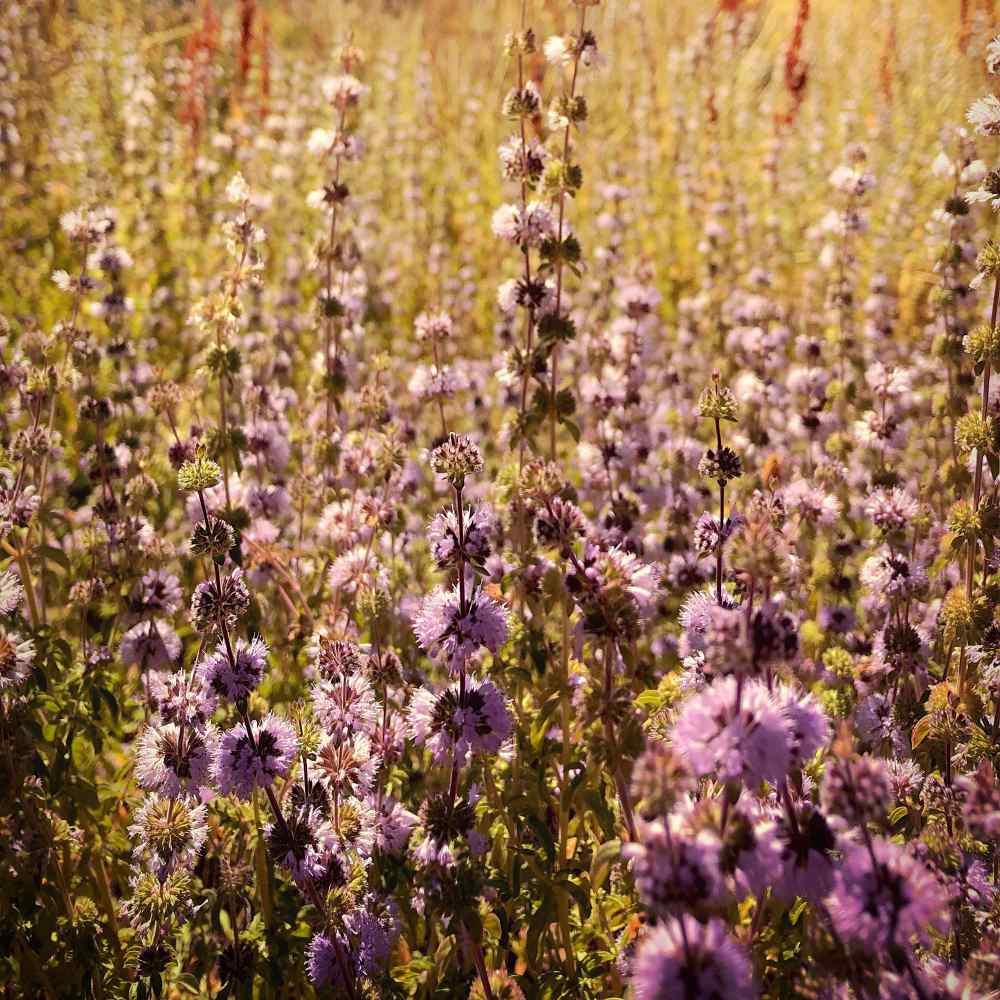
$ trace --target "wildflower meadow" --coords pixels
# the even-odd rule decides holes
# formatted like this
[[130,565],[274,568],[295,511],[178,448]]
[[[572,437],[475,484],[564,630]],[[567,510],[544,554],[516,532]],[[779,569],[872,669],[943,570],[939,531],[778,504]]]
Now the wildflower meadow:
[[971,1000],[1000,997],[1000,12],[987,0],[0,0],[0,1000],[745,1000]]

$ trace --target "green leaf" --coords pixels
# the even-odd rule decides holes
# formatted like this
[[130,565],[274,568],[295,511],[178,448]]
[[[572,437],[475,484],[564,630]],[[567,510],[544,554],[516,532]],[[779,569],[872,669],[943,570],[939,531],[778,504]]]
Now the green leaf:
[[621,842],[618,838],[601,844],[594,853],[591,863],[590,874],[590,879],[594,890],[601,888],[608,877],[612,865],[621,859]]

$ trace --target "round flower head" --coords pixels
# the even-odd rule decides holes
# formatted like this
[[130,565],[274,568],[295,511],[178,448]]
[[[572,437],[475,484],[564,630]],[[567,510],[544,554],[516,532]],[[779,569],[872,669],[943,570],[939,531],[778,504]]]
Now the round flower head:
[[14,632],[0,625],[0,692],[20,686],[29,674],[34,661],[35,649],[33,641],[29,639],[23,639]]
[[457,587],[449,591],[437,590],[427,596],[413,620],[413,629],[419,643],[430,656],[444,658],[452,671],[457,673],[477,650],[485,647],[495,654],[507,639],[509,614],[506,609],[480,590],[467,597],[465,614],[460,612],[460,595]]
[[368,87],[351,74],[345,73],[325,79],[322,84],[322,91],[325,99],[339,109],[345,109],[356,106],[360,100],[368,91]]
[[321,633],[314,633],[311,638],[308,653],[310,661],[322,679],[330,681],[352,676],[362,671],[362,653],[357,644],[348,640],[331,639]]
[[378,849],[386,853],[397,853],[405,847],[412,831],[418,821],[417,815],[411,812],[390,796],[382,798],[377,818],[376,841]]
[[137,609],[145,614],[170,616],[181,606],[183,594],[179,581],[176,576],[161,570],[151,570],[142,577],[136,602]]
[[787,685],[775,684],[773,693],[776,703],[779,704],[789,730],[790,765],[794,768],[801,768],[823,747],[828,743],[830,736],[830,723],[815,698],[810,694]]
[[548,206],[533,200],[522,209],[519,205],[511,204],[504,205],[497,209],[493,216],[492,223],[493,233],[500,238],[523,247],[536,247],[545,239],[556,234],[556,222]]
[[442,312],[433,313],[425,312],[418,315],[414,321],[414,332],[416,339],[420,342],[431,340],[444,341],[452,335],[453,324],[449,314]]
[[893,791],[889,771],[884,761],[868,755],[842,757],[836,756],[828,762],[824,770],[822,786],[822,805],[827,813],[841,816],[850,823],[859,824],[882,819],[893,802]]
[[12,570],[9,569],[0,574],[0,615],[8,615],[14,613],[22,605],[25,595],[19,576]]
[[477,474],[483,470],[483,462],[480,450],[469,437],[453,433],[450,433],[446,439],[431,452],[431,465],[436,475],[446,480],[457,489],[463,488],[466,477]]
[[633,965],[632,986],[637,1000],[721,1000],[756,997],[758,993],[753,981],[750,962],[738,944],[727,935],[723,922],[713,918],[703,925],[688,914],[647,931],[640,943]]
[[145,727],[137,743],[135,766],[137,780],[143,788],[171,798],[182,795],[197,796],[201,787],[209,783],[210,762],[214,743],[213,731],[185,726],[183,730],[174,723],[151,723]]
[[399,923],[393,905],[382,904],[378,896],[370,892],[361,900],[359,905],[345,920],[355,943],[359,971],[362,976],[373,978],[383,973],[388,962],[393,943],[399,932]]
[[716,681],[686,701],[672,731],[673,746],[696,775],[712,775],[725,782],[742,781],[749,786],[754,786],[765,780],[776,782],[786,778],[791,762],[791,734],[786,720],[764,684],[755,680],[745,682],[737,704],[738,681],[734,676]]
[[461,550],[458,542],[459,528],[457,516],[454,510],[450,508],[438,514],[431,520],[427,533],[433,557],[440,568],[458,565],[460,554],[466,561],[481,567],[491,553],[491,535],[495,526],[494,514],[485,506],[465,509],[463,513],[462,535],[463,543]]
[[348,984],[344,979],[345,964],[353,981],[359,973],[357,962],[343,938],[337,937],[334,930],[314,935],[307,948],[306,963],[308,974],[311,981],[317,988],[330,988],[337,996],[341,993],[346,995]]
[[624,855],[632,859],[637,888],[645,905],[658,916],[663,917],[696,908],[703,903],[710,904],[720,898],[724,890],[719,864],[721,843],[714,834],[704,831],[696,836],[686,834],[676,816],[666,822],[656,821],[641,826],[639,843],[627,844]]
[[644,563],[633,553],[617,547],[606,549],[594,544],[587,544],[582,562],[574,564],[574,570],[567,578],[567,586],[579,605],[584,615],[584,628],[591,634],[629,639],[637,638],[641,624],[651,613],[659,588],[659,571],[656,566]]
[[929,930],[945,935],[950,923],[950,897],[942,882],[905,849],[883,839],[874,839],[871,844],[852,847],[846,854],[837,872],[836,883],[828,904],[835,928],[842,937],[876,956],[891,957],[901,951],[906,954],[914,941],[926,945],[930,942]]
[[163,721],[202,727],[208,722],[217,705],[217,696],[204,682],[199,674],[188,673],[185,669],[168,673],[155,672],[149,675],[149,694],[152,707],[158,711]]
[[197,586],[192,597],[190,613],[192,623],[196,630],[202,633],[212,633],[219,630],[221,621],[230,629],[234,628],[242,617],[246,615],[250,605],[250,594],[243,580],[242,570],[237,568],[228,576],[221,578],[221,586],[217,586],[214,580],[205,580]]
[[448,867],[452,865],[464,842],[471,854],[478,855],[486,848],[485,839],[475,828],[475,805],[477,793],[473,787],[467,797],[459,796],[454,802],[445,794],[433,795],[426,799],[422,808],[420,819],[425,832],[424,840],[413,850],[414,857],[422,865],[437,865]]
[[267,645],[258,636],[248,643],[240,638],[233,648],[232,662],[225,644],[220,644],[212,655],[202,662],[199,671],[208,687],[219,696],[234,702],[247,698],[259,684],[266,668],[268,651]]
[[253,720],[250,725],[250,735],[241,724],[224,733],[218,743],[213,765],[213,773],[222,794],[233,794],[242,799],[248,799],[255,788],[268,788],[277,777],[284,777],[289,773],[297,751],[297,739],[291,723],[271,713],[262,720]]
[[503,695],[491,681],[469,678],[466,682],[464,694],[460,692],[460,685],[455,684],[437,696],[423,688],[416,693],[410,706],[409,721],[411,735],[418,744],[427,744],[436,762],[442,763],[455,757],[462,764],[470,755],[496,752],[510,736],[513,728],[513,720]]
[[371,735],[376,728],[382,713],[373,688],[367,677],[361,673],[354,673],[329,680],[323,680],[313,686],[312,693],[313,706],[317,717],[325,732],[332,734],[342,734],[350,732],[363,732]]
[[135,844],[134,859],[137,864],[143,864],[161,878],[178,868],[192,868],[196,862],[207,836],[205,805],[190,806],[184,799],[170,799],[154,794],[147,798],[133,816],[133,822],[129,827],[129,834]]
[[772,821],[758,827],[756,833],[764,851],[777,850],[780,870],[770,883],[775,898],[791,902],[798,896],[817,903],[828,893],[833,881],[834,871],[831,855],[836,845],[836,840],[823,815],[809,803],[795,806],[796,823],[793,827],[784,813],[777,814]]
[[326,738],[321,745],[313,762],[313,769],[331,793],[340,798],[351,797],[362,798],[371,791],[380,763],[379,758],[372,753],[369,739],[364,734],[358,733],[352,736],[333,735]]
[[553,546],[564,552],[568,550],[574,542],[584,534],[586,527],[584,516],[576,505],[557,496],[551,499],[548,504],[537,512],[534,524],[535,537],[542,546]]
[[890,489],[877,489],[870,494],[865,503],[865,513],[880,530],[887,532],[894,532],[906,529],[919,511],[919,504],[903,490],[897,487]]
[[317,887],[335,888],[344,885],[347,880],[347,872],[339,854],[333,847],[333,837],[331,829],[317,809],[308,807],[300,807],[292,810],[284,816],[284,823],[269,823],[265,830],[271,855],[280,864],[288,868],[294,881],[301,886],[311,882]]
[[181,652],[181,642],[172,626],[166,622],[154,619],[137,623],[125,632],[121,639],[120,652],[123,663],[127,666],[136,665],[141,670],[171,668],[176,662]]

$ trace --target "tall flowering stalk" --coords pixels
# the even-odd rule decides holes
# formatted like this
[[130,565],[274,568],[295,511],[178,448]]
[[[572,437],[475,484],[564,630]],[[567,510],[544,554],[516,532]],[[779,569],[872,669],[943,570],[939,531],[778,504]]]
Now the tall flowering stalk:
[[545,193],[554,202],[556,219],[554,233],[544,240],[541,247],[543,273],[552,273],[555,283],[555,299],[551,314],[538,330],[549,351],[550,378],[548,390],[549,432],[549,459],[556,460],[556,434],[559,421],[569,419],[574,409],[572,395],[559,390],[558,362],[561,343],[574,339],[574,324],[564,310],[564,273],[566,266],[578,274],[581,255],[579,241],[569,229],[566,217],[566,197],[576,197],[582,182],[582,171],[571,159],[571,136],[574,128],[579,129],[587,119],[588,109],[586,99],[576,91],[581,65],[594,65],[598,59],[596,38],[585,29],[587,8],[599,5],[599,0],[572,0],[579,10],[577,33],[567,36],[552,36],[545,44],[545,57],[562,71],[564,84],[562,92],[553,99],[548,112],[548,124],[561,138],[561,151],[546,164],[543,182]]
[[[417,742],[427,744],[435,760],[448,763],[447,791],[427,798],[422,815],[425,838],[416,855],[431,875],[442,867],[450,868],[458,862],[460,848],[466,865],[486,847],[474,824],[475,789],[460,794],[461,771],[473,755],[496,752],[512,733],[512,716],[501,693],[490,681],[469,678],[469,661],[484,649],[496,654],[508,636],[508,612],[484,592],[480,576],[490,551],[492,515],[485,506],[466,508],[464,495],[467,479],[482,472],[483,462],[478,448],[468,437],[452,434],[430,454],[433,471],[453,489],[453,505],[433,520],[428,531],[437,565],[454,573],[456,584],[449,590],[437,590],[425,599],[413,622],[418,642],[429,654],[442,660],[458,682],[436,697],[426,689],[415,694],[410,711],[410,729]],[[494,997],[477,929],[480,921],[469,912],[476,884],[474,879],[454,902],[440,901],[458,921],[487,999]],[[455,879],[455,873],[444,873],[448,881]]]
[[342,175],[345,164],[359,159],[364,150],[363,142],[356,132],[353,121],[357,108],[369,89],[354,75],[363,62],[363,53],[353,45],[347,44],[339,51],[340,74],[323,81],[323,96],[334,108],[335,122],[333,129],[316,128],[309,134],[308,145],[310,152],[322,158],[326,174],[322,188],[309,195],[310,203],[322,209],[330,218],[325,241],[320,252],[322,264],[322,286],[319,303],[323,334],[323,386],[324,428],[327,438],[331,432],[335,401],[343,388],[344,373],[341,353],[344,324],[356,318],[358,308],[355,288],[350,287],[354,279],[356,248],[344,234],[343,216],[351,196],[350,188],[344,181]]

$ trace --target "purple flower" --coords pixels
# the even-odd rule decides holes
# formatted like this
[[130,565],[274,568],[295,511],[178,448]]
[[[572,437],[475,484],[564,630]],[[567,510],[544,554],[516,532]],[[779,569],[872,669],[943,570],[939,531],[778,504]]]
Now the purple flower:
[[248,643],[241,639],[236,641],[231,662],[226,645],[220,644],[214,653],[201,664],[199,672],[209,687],[218,695],[235,702],[246,698],[260,683],[267,663],[268,647],[262,639],[257,636]]
[[179,657],[181,650],[181,642],[175,630],[168,623],[158,620],[142,621],[131,627],[122,637],[120,648],[121,661],[127,666],[136,665],[142,670],[172,667]]
[[206,686],[199,674],[189,674],[185,669],[169,673],[153,672],[149,675],[149,693],[152,706],[158,710],[163,721],[202,727],[211,717],[217,705],[217,698],[214,692]]
[[891,957],[900,949],[907,951],[914,940],[926,946],[930,941],[929,930],[945,934],[950,926],[950,895],[940,880],[906,850],[884,839],[872,839],[870,850],[867,845],[852,846],[838,867],[836,882],[828,903],[832,920],[839,935],[875,955]]
[[378,810],[376,840],[379,850],[388,853],[396,853],[404,848],[419,818],[391,797],[384,797]]
[[779,851],[780,869],[771,886],[774,897],[791,903],[798,895],[811,902],[819,902],[829,891],[833,883],[834,869],[830,856],[837,843],[823,815],[809,804],[795,806],[795,821],[793,826],[786,814],[777,815],[772,824],[765,824],[757,830],[758,840]]
[[643,901],[650,910],[661,917],[715,902],[724,895],[724,887],[719,865],[721,844],[714,834],[706,830],[693,836],[684,832],[676,816],[666,823],[658,820],[641,826],[639,842],[626,845],[624,855],[632,859],[636,885]]
[[448,762],[454,753],[463,764],[468,756],[480,753],[495,753],[509,737],[513,728],[513,719],[502,694],[491,681],[467,678],[463,695],[459,683],[436,695],[426,689],[419,689],[412,699],[409,715],[410,734],[418,744],[427,744],[437,763]]
[[816,700],[811,694],[785,685],[776,685],[774,691],[775,701],[779,704],[789,730],[790,739],[789,744],[792,768],[801,768],[813,757],[818,750],[826,746],[830,738],[831,730],[829,721]]
[[413,620],[413,628],[419,644],[433,657],[444,657],[452,671],[457,673],[478,649],[485,647],[495,654],[507,639],[509,614],[507,609],[479,590],[467,597],[465,614],[461,614],[459,592],[457,587],[449,591],[437,590],[426,597]]
[[362,798],[371,790],[380,764],[379,758],[372,754],[370,741],[364,734],[358,733],[351,736],[331,735],[323,741],[313,762],[314,769],[327,788],[338,798],[354,797]]
[[696,775],[712,775],[725,782],[740,781],[753,787],[765,780],[777,783],[786,777],[792,762],[790,728],[780,708],[761,681],[745,680],[737,702],[739,683],[734,676],[718,680],[686,701],[673,728],[673,742],[678,753]]
[[183,599],[183,592],[176,576],[161,570],[151,570],[142,577],[138,602],[142,611],[148,614],[160,614],[170,617],[180,606]]
[[649,930],[640,943],[633,965],[632,984],[637,1000],[729,1000],[757,997],[758,992],[754,984],[749,960],[737,943],[727,935],[724,924],[715,918],[703,925],[688,914]]
[[[464,510],[462,532],[463,537],[462,558],[480,567],[491,554],[491,535],[495,527],[495,518],[491,510],[483,505]],[[435,562],[442,568],[457,565],[459,560],[458,529],[458,520],[454,509],[450,508],[434,516],[428,527],[427,535]]]
[[142,787],[169,797],[184,795],[197,796],[201,787],[208,784],[212,751],[215,743],[214,732],[208,729],[203,731],[190,726],[180,727],[173,723],[151,723],[144,729],[137,742],[135,765],[137,780]]
[[317,718],[327,733],[340,734],[351,732],[362,732],[372,734],[381,716],[381,710],[370,682],[362,673],[345,674],[330,680],[324,680],[314,685],[312,692],[313,705]]
[[233,794],[242,799],[248,799],[255,788],[268,788],[277,777],[288,775],[297,751],[297,739],[291,723],[271,713],[262,720],[250,721],[250,735],[243,726],[239,725],[224,733],[218,744],[213,765],[213,772],[222,794]]
[[370,893],[361,900],[360,904],[345,920],[356,942],[357,961],[360,974],[367,977],[374,977],[380,974],[386,967],[394,940],[398,933],[398,922],[394,910],[381,907],[378,897]]
[[318,988],[330,987],[344,992],[347,985],[344,979],[345,966],[352,981],[358,974],[357,964],[343,938],[334,938],[335,932],[329,931],[314,935],[307,948],[306,957],[306,966],[310,980]]

